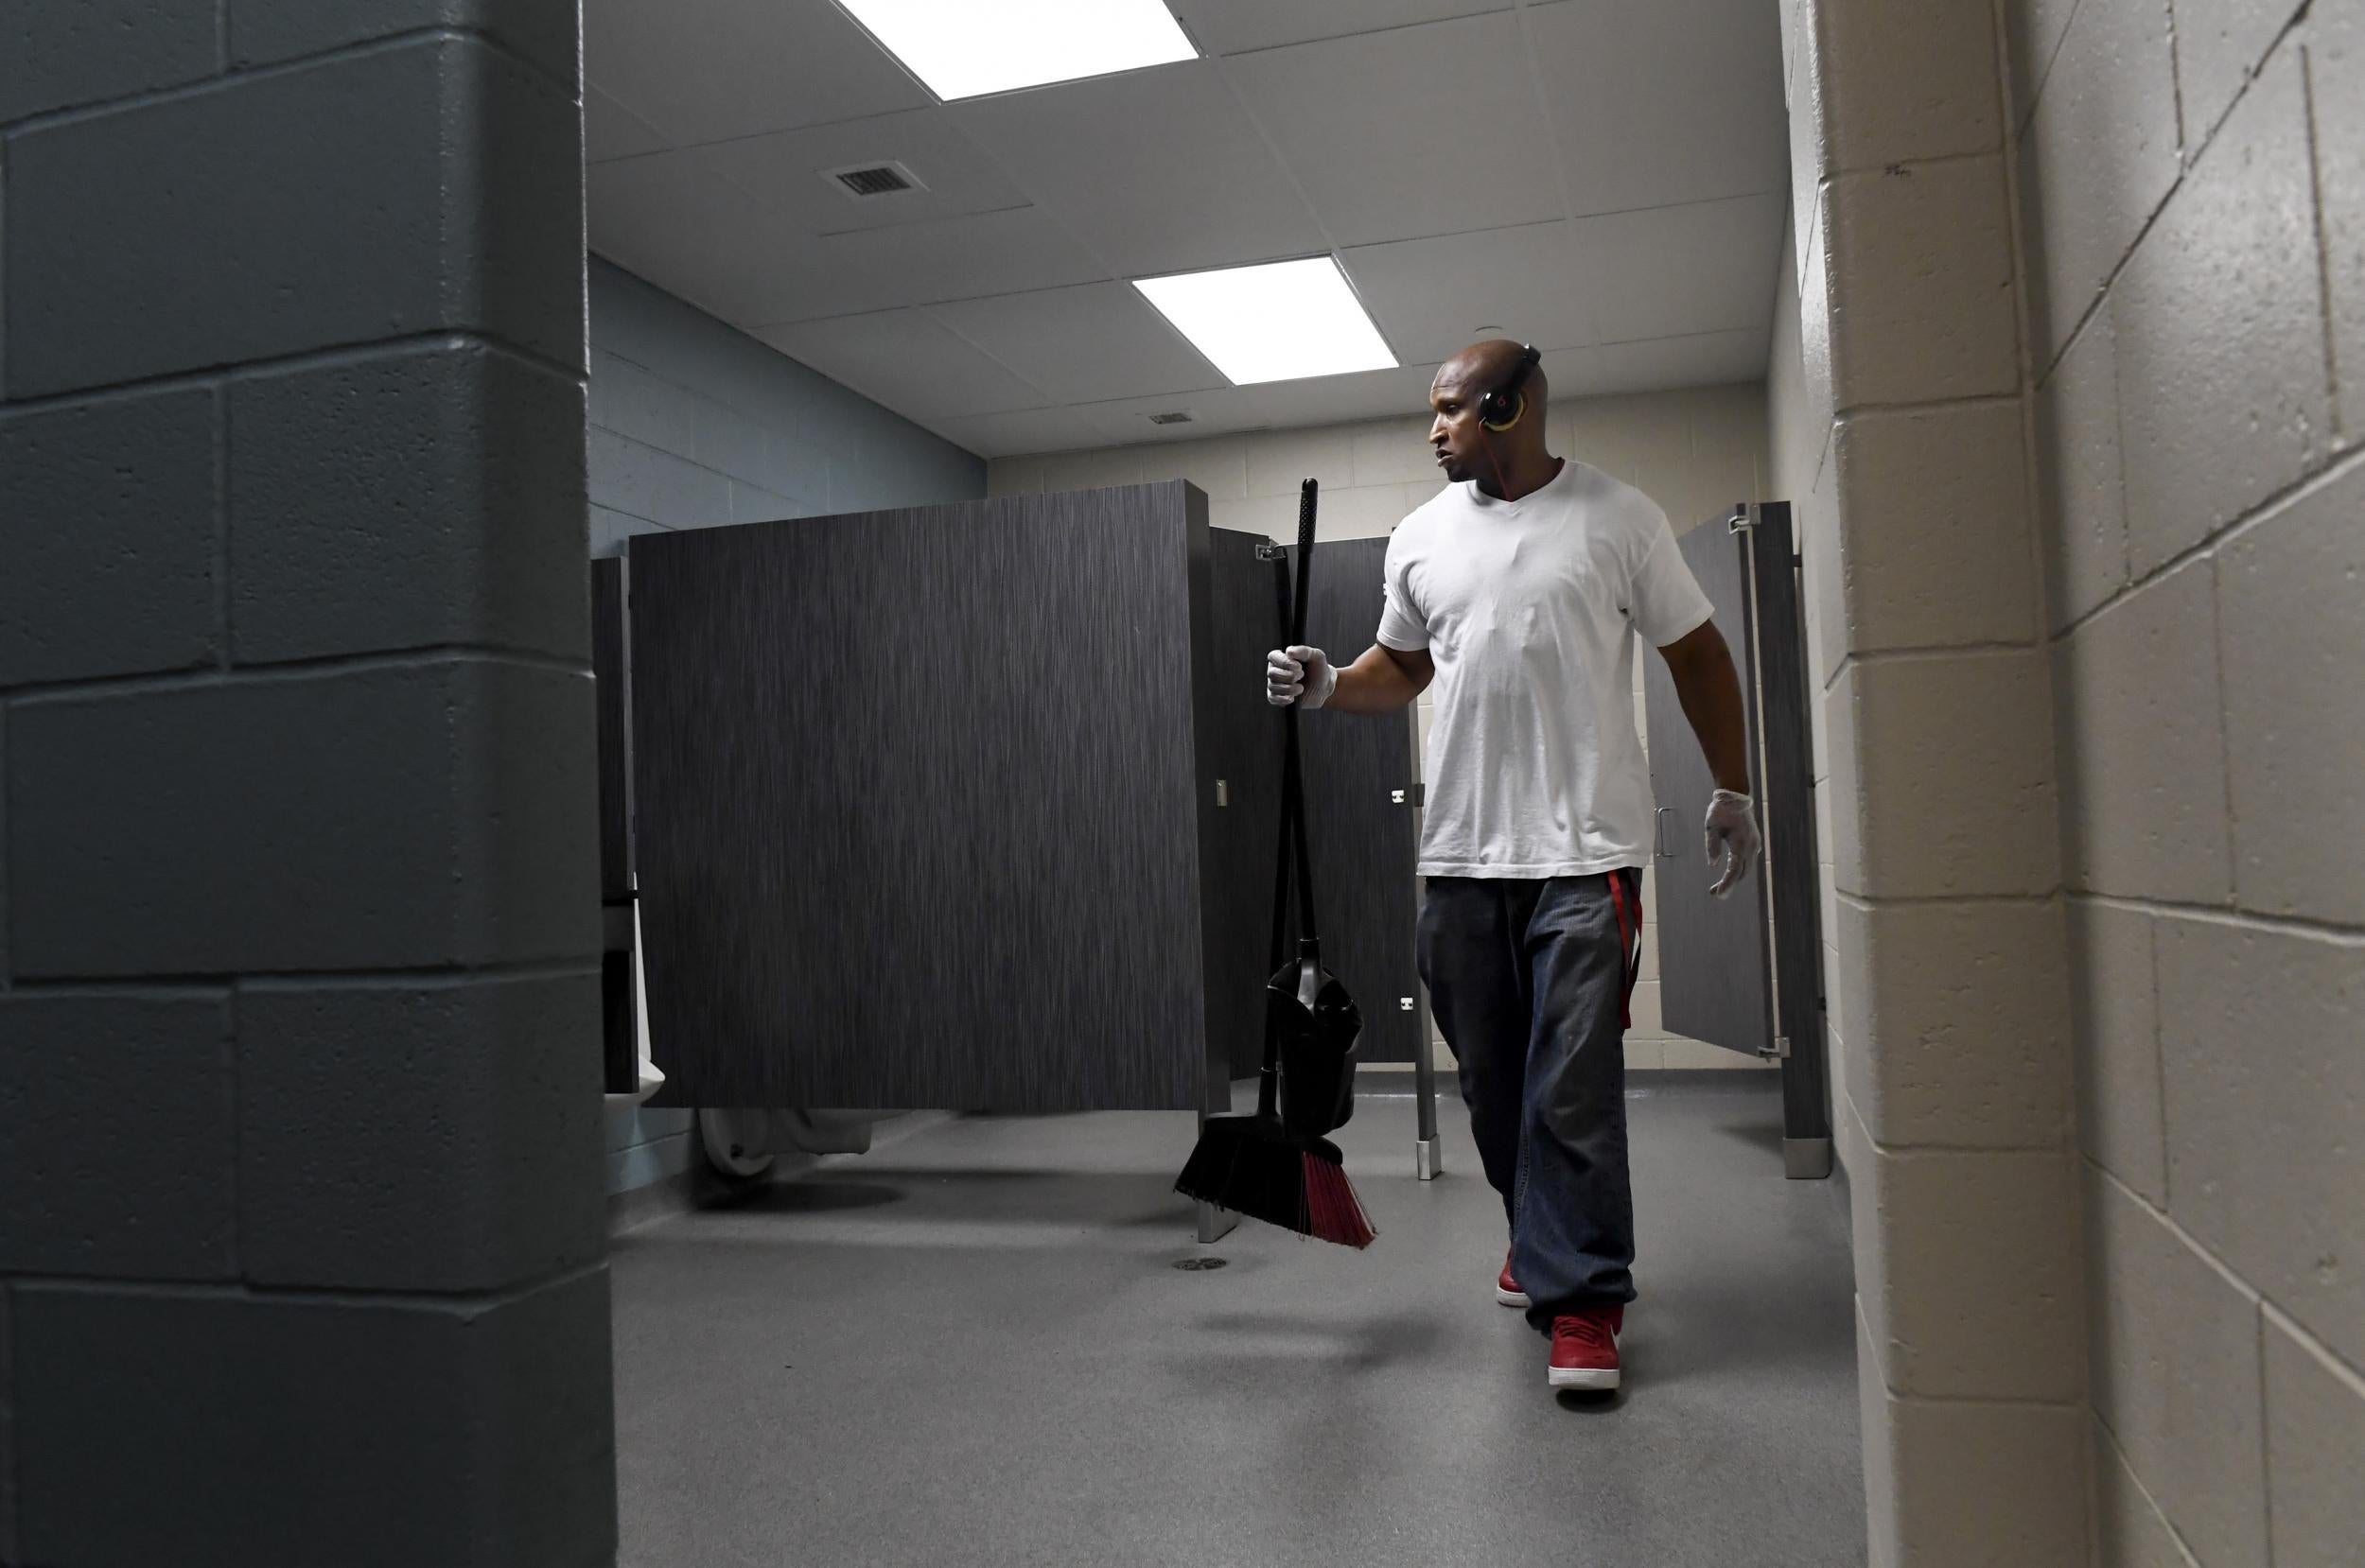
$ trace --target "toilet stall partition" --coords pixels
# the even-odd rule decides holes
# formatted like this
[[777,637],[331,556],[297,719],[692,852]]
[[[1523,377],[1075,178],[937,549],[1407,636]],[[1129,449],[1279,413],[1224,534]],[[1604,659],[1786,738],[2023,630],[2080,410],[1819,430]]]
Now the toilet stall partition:
[[[1231,1041],[1209,1002],[1225,937],[1218,834],[1216,648],[1205,497],[1180,482],[642,535],[631,544],[631,710],[637,870],[652,1058],[667,1078],[656,1103],[703,1106],[925,1107],[1021,1112],[1206,1108],[1224,1095]],[[1236,706],[1262,702],[1245,674],[1228,683]]]

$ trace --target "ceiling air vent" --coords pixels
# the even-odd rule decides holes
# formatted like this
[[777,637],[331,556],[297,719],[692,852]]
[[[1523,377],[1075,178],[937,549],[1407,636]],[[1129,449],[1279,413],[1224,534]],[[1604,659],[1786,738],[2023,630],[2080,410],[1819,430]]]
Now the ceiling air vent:
[[1172,410],[1168,411],[1149,413],[1146,416],[1152,425],[1165,426],[1193,423],[1195,416],[1187,410]]
[[927,189],[909,168],[899,162],[849,166],[821,171],[821,176],[854,200],[869,200],[903,192]]

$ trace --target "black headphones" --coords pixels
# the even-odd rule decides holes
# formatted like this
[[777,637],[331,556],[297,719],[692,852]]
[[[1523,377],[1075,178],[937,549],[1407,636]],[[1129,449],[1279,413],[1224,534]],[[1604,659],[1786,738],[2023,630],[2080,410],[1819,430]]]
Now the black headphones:
[[1521,390],[1529,375],[1540,360],[1540,352],[1532,345],[1523,345],[1520,359],[1509,376],[1500,385],[1482,395],[1479,407],[1480,419],[1486,429],[1498,433],[1514,427],[1525,414],[1525,397]]

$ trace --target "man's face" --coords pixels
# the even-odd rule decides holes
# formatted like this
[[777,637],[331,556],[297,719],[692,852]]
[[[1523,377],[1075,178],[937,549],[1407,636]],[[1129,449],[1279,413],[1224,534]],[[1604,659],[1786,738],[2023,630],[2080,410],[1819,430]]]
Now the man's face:
[[1469,385],[1467,377],[1448,365],[1433,382],[1429,399],[1434,415],[1428,440],[1448,480],[1459,483],[1474,478],[1484,434],[1479,416],[1480,390]]

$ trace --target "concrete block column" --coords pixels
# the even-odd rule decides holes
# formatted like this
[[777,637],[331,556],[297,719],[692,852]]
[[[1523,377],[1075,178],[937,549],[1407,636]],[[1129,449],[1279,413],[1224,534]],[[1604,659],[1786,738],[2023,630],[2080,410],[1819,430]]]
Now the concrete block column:
[[2080,1568],[2088,1561],[2084,1285],[2053,715],[2034,502],[2005,58],[1997,8],[1984,0],[1796,0],[1788,27],[1802,358],[1808,391],[1831,417],[1807,587],[1823,673],[1835,915],[1831,965],[1839,1050],[1837,1126],[1854,1198],[1871,1562],[1885,1568]]
[[601,1153],[593,749],[584,527],[585,315],[578,16],[573,0],[77,0],[16,9],[0,36],[0,1564],[608,1564],[615,1553],[613,1448]]

